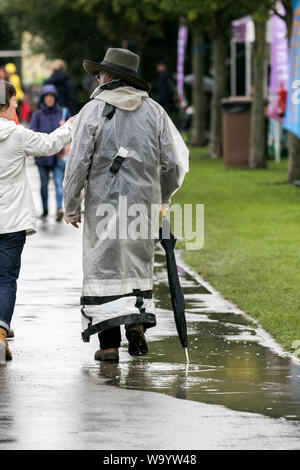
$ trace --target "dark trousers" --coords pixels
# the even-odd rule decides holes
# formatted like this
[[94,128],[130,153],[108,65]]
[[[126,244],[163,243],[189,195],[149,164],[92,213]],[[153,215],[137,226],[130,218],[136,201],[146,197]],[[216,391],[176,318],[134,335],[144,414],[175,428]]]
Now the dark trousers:
[[100,343],[100,348],[102,349],[119,348],[121,344],[121,333],[120,326],[119,326],[109,329],[108,329],[98,334],[99,339]]
[[21,264],[21,256],[26,238],[26,234],[24,230],[19,232],[4,234],[0,234],[0,327],[9,330],[16,300],[17,282],[19,275]]

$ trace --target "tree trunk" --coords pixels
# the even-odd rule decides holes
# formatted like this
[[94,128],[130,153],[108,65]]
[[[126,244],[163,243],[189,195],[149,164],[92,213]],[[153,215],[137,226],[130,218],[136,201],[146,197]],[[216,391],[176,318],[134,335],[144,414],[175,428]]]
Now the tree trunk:
[[[296,180],[300,180],[300,139],[296,135],[291,132],[288,132],[288,182],[292,183]],[[291,32],[292,34],[293,13],[292,6],[291,2],[286,0],[283,3],[286,10],[286,20],[288,32],[289,44],[290,46]]]
[[290,41],[292,29],[293,16],[293,12],[292,3],[290,0],[282,0],[282,3],[284,7],[285,11],[285,16],[284,18],[286,22],[288,35],[288,38]]
[[222,33],[212,39],[213,65],[213,73],[214,83],[211,104],[211,140],[210,144],[211,150],[211,155],[213,158],[222,156],[222,114],[220,100],[225,97],[226,89],[226,75],[225,70],[226,48],[227,40],[226,35]]
[[190,144],[193,145],[204,146],[206,142],[205,131],[205,101],[203,81],[204,75],[204,41],[202,28],[199,23],[192,26],[193,48],[193,54],[192,61],[194,80],[192,94],[192,100],[194,108],[194,112],[192,121],[191,138]]
[[288,183],[292,183],[296,180],[300,180],[300,140],[296,135],[291,132],[288,132],[288,153],[289,157],[288,162]]
[[251,118],[250,146],[249,167],[253,169],[263,168],[267,168],[266,153],[265,117],[264,106],[265,108],[264,97],[264,82],[265,62],[266,40],[265,42],[266,28],[266,22],[261,20],[259,21],[254,21],[255,27],[255,41],[253,53],[253,69],[254,79],[253,83],[254,87],[253,94]]

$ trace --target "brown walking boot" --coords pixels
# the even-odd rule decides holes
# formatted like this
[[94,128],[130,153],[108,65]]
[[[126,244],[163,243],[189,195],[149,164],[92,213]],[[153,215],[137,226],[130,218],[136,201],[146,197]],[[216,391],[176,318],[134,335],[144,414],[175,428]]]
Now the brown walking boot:
[[145,330],[142,324],[131,324],[125,326],[126,334],[129,343],[128,348],[128,353],[132,356],[145,356],[148,352],[148,348],[145,336]]
[[98,361],[102,361],[119,362],[119,355],[118,348],[111,348],[109,349],[100,349],[95,352],[94,359]]
[[10,328],[7,334],[7,339],[11,339],[15,337],[14,330]]
[[0,327],[0,343],[2,343],[4,345],[5,349],[5,359],[7,360],[11,360],[12,358],[12,354],[9,348],[7,341],[7,331],[4,329]]

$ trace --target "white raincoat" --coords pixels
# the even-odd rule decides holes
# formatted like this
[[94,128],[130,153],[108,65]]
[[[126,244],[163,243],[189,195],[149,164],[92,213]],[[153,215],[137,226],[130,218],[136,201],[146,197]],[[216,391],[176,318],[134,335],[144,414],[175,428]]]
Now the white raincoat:
[[82,298],[82,313],[83,339],[88,341],[90,335],[122,324],[141,323],[146,327],[156,326],[155,309],[152,297],[154,253],[154,228],[158,222],[159,209],[162,203],[169,203],[171,196],[180,186],[188,169],[188,150],[174,125],[162,107],[150,98],[147,93],[118,82],[115,89],[97,88],[93,94],[92,99],[81,111],[74,127],[74,136],[67,165],[64,184],[66,221],[73,222],[79,214],[83,188],[85,188],[85,210],[83,240],[83,264],[84,276]]
[[43,155],[50,156],[57,153],[66,145],[70,142],[72,127],[69,123],[59,128],[50,134],[37,133],[4,118],[0,118],[0,234],[12,233],[25,230],[28,236],[36,231],[36,219],[34,205],[30,187],[26,176],[25,161],[26,157]]

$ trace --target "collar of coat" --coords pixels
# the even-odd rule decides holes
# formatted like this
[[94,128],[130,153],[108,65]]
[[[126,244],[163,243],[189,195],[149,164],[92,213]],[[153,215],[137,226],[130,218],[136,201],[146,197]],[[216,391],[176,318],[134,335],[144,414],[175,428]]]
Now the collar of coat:
[[149,96],[147,92],[138,89],[132,86],[121,80],[117,80],[109,83],[97,88],[93,93],[91,97],[93,99],[97,99],[113,106],[120,109],[128,111],[133,111],[137,109],[141,104],[143,99]]

